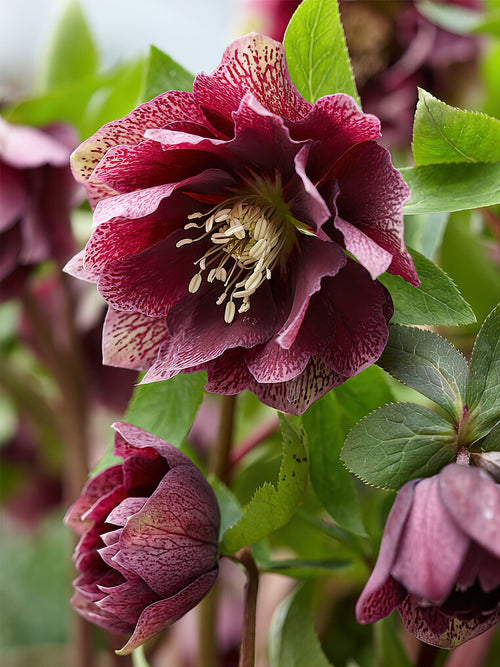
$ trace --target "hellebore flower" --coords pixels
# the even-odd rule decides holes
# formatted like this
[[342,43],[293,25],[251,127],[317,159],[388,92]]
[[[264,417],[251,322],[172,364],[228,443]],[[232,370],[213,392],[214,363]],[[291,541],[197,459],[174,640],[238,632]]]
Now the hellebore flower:
[[410,481],[400,489],[387,521],[376,565],[357,603],[356,614],[359,623],[371,623],[384,617],[397,607],[409,632],[424,642],[443,648],[453,648],[493,627],[500,619],[500,487],[485,470],[454,463],[445,467],[434,477]]
[[77,249],[70,226],[70,212],[78,202],[79,187],[72,178],[69,162],[71,152],[79,142],[74,131],[69,125],[55,124],[39,128],[9,124],[0,117],[0,181],[2,205],[0,209],[0,238],[1,256],[0,279],[2,299],[16,297],[22,292],[27,277],[35,266],[46,260],[54,258],[61,266]]
[[75,593],[71,601],[73,608],[85,618],[114,633],[133,635],[119,653],[126,654],[179,618],[197,604],[214,584],[218,574],[217,547],[220,517],[217,501],[207,481],[190,460],[172,445],[134,426],[119,422],[113,425],[116,431],[114,453],[124,459],[124,463],[109,468],[87,482],[79,499],[68,511],[65,520],[81,537],[74,554],[75,565],[81,574],[74,582]]
[[148,371],[144,382],[165,380],[181,372],[208,370],[208,391],[231,395],[248,388],[271,407],[299,414],[318,397],[379,359],[387,339],[387,322],[393,313],[390,295],[376,279],[386,269],[417,285],[418,279],[403,240],[403,206],[409,196],[408,187],[392,165],[389,153],[374,141],[379,135],[379,120],[360,111],[353,99],[342,93],[321,98],[313,105],[302,99],[289,78],[282,45],[266,37],[251,33],[229,46],[214,73],[197,75],[192,93],[172,91],[138,107],[125,118],[106,125],[76,150],[72,161],[75,177],[84,184],[94,209],[95,228],[85,250],[68,263],[67,272],[95,283],[110,307],[104,329],[104,363]]

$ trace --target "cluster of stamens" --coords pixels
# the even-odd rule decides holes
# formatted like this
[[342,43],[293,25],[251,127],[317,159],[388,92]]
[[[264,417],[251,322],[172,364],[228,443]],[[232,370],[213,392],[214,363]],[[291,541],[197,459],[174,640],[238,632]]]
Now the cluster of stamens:
[[[244,313],[250,309],[250,298],[265,280],[270,280],[287,238],[287,224],[273,206],[255,197],[234,197],[215,207],[206,213],[196,212],[188,216],[189,222],[184,226],[185,230],[196,229],[203,230],[202,235],[196,238],[185,238],[177,242],[177,247],[200,241],[209,237],[212,245],[201,258],[194,263],[199,269],[190,281],[188,288],[190,293],[195,293],[200,289],[204,276],[208,283],[212,283],[216,280],[221,282],[224,289],[216,301],[217,305],[225,304],[224,320],[228,325],[233,321],[236,313]],[[241,300],[237,306],[236,300]]]

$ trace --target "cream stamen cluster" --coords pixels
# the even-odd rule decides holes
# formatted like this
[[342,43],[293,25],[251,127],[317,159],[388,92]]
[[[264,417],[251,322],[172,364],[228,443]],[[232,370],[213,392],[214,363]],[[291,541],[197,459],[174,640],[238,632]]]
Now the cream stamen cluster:
[[[253,197],[245,198],[235,197],[212,209],[206,213],[196,212],[188,216],[189,221],[183,229],[203,229],[204,233],[199,238],[185,238],[177,242],[177,248],[209,237],[212,245],[202,257],[195,262],[200,269],[192,278],[188,287],[189,292],[196,293],[201,286],[205,272],[207,282],[211,283],[217,280],[223,284],[224,290],[216,301],[217,305],[226,302],[224,317],[225,322],[229,324],[233,321],[236,313],[244,313],[250,309],[250,298],[265,280],[269,280],[280,256],[287,237],[287,223],[271,204]],[[193,220],[204,218],[204,222],[197,223]],[[234,301],[238,299],[242,300],[238,307]]]

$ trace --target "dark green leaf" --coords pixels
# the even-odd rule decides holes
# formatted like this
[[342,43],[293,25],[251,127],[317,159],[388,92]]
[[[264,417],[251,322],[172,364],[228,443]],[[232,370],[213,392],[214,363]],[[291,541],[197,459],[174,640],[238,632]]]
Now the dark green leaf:
[[90,30],[79,2],[75,0],[70,0],[65,3],[63,12],[57,24],[55,33],[49,46],[47,56],[43,62],[40,80],[41,84],[40,88],[45,91],[75,83],[95,75],[97,71],[98,57],[95,45]]
[[405,206],[405,214],[433,213],[447,211],[458,211],[489,206],[500,203],[500,162],[494,163],[469,163],[408,167],[400,169],[401,174],[411,190],[411,199]]
[[395,308],[392,322],[399,324],[430,325],[445,325],[454,326],[468,324],[475,321],[475,315],[467,302],[463,299],[453,281],[447,276],[445,272],[423,256],[412,250],[411,252],[421,284],[415,288],[398,276],[387,274],[382,275],[379,279],[389,290],[393,299]]
[[485,114],[468,111],[450,106],[439,100],[423,89],[419,89],[419,99],[414,120],[412,149],[416,164],[421,166],[444,163],[484,163],[500,161],[500,121]]
[[313,619],[313,587],[307,584],[303,584],[284,600],[274,614],[271,625],[269,645],[270,667],[323,667],[332,667],[324,653],[315,630]]
[[470,367],[469,382],[467,388],[467,404],[469,408],[469,438],[473,441],[487,434],[500,418],[500,303],[490,314],[483,324],[478,334],[473,348]]
[[141,96],[143,101],[149,100],[169,90],[191,91],[193,87],[194,76],[169,56],[154,46],[151,46],[145,72]]
[[496,451],[496,452],[500,451],[500,422],[498,422],[491,430],[485,438],[481,440],[477,444],[474,448],[475,450],[489,452]]
[[359,500],[355,490],[353,480],[349,472],[344,466],[340,458],[340,454],[345,434],[340,421],[340,411],[337,399],[334,393],[330,392],[312,405],[302,417],[302,422],[307,435],[311,483],[316,494],[322,505],[329,513],[337,524],[359,535],[366,535],[361,516]]
[[456,450],[456,434],[452,425],[445,419],[436,413],[420,405],[409,403],[396,403],[383,406],[366,417],[351,430],[346,439],[342,453],[343,458],[347,466],[366,483],[388,489],[397,489],[410,479],[434,475],[445,465],[455,460]]
[[283,455],[277,485],[266,483],[257,490],[251,500],[244,508],[242,518],[227,530],[223,538],[221,549],[222,553],[233,553],[246,545],[254,544],[287,523],[291,517],[306,488],[308,467],[306,453],[302,441],[302,437],[285,419],[281,419],[283,440]]
[[405,241],[407,246],[410,246],[430,260],[433,260],[440,247],[449,217],[449,212],[440,212],[440,213],[405,216]]
[[140,385],[136,387],[125,416],[124,421],[139,427],[177,446],[181,444],[190,429],[202,400],[204,393],[204,384],[206,384],[206,374],[202,373],[180,374],[166,381]]
[[336,0],[303,0],[289,23],[284,39],[284,45],[291,79],[303,97],[311,103],[323,96],[341,92],[349,94],[360,104],[346,45],[337,2]]
[[446,340],[433,332],[413,327],[390,325],[388,343],[382,355],[377,363],[394,377],[437,403],[457,422],[461,419],[464,402],[468,372],[467,364],[461,353]]

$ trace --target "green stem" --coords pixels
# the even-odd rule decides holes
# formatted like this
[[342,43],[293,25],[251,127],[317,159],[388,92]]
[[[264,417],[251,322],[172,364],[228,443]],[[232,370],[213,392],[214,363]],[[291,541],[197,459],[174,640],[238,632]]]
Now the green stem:
[[[210,454],[207,468],[209,473],[215,474],[218,479],[227,484],[230,476],[230,467],[229,460],[231,448],[233,443],[234,417],[236,402],[236,396],[221,396],[221,415],[219,429],[216,440]],[[217,621],[218,589],[216,584],[202,601],[199,608],[199,632],[198,655],[198,667],[218,667],[219,659],[216,635]]]
[[256,613],[259,579],[259,573],[249,546],[242,549],[237,555],[239,561],[245,566],[247,574],[247,582],[245,588],[245,601],[243,627],[239,661],[239,667],[254,667],[255,661],[255,641],[256,619]]

